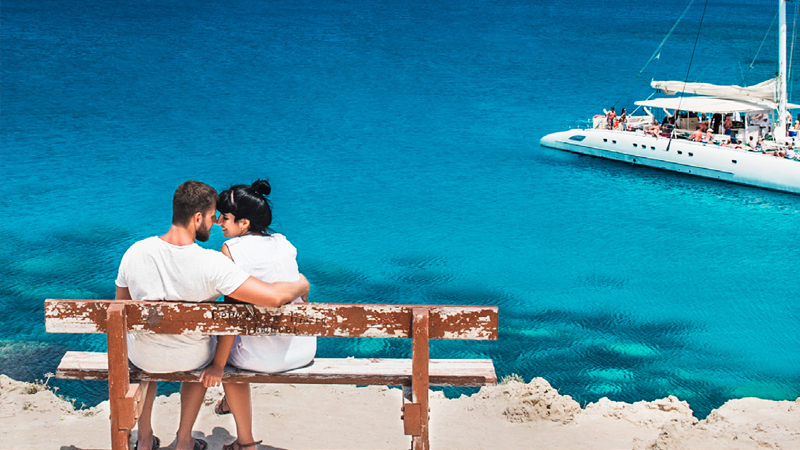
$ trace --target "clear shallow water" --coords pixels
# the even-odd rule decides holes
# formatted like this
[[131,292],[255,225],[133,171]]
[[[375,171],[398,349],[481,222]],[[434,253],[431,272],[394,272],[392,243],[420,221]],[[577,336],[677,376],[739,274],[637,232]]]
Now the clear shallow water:
[[[510,0],[435,6],[426,2],[297,2],[290,4],[238,1],[186,5],[181,2],[67,2],[11,0],[3,4],[0,103],[1,160],[0,287],[0,372],[25,380],[43,379],[66,349],[104,350],[103,336],[45,334],[42,317],[43,298],[110,298],[119,257],[132,242],[167,230],[173,189],[185,179],[200,179],[220,189],[266,176],[274,183],[275,228],[297,245],[301,269],[313,283],[313,300],[339,302],[498,304],[502,332],[499,342],[435,342],[434,357],[491,356],[500,375],[541,376],[585,404],[605,396],[625,402],[679,395],[702,417],[728,399],[749,396],[787,400],[800,396],[800,320],[797,236],[800,197],[703,180],[539,148],[539,138],[616,104],[618,109],[650,94],[649,79],[684,79],[703,6],[695,4],[656,60],[633,80],[685,7],[649,1],[619,9],[573,1],[542,5]],[[776,12],[772,1],[708,5],[701,45],[688,79],[733,84],[760,82],[774,72],[774,27],[752,69],[748,69]],[[407,342],[329,339],[321,342],[321,356],[374,355],[399,356],[410,352]],[[91,405],[104,398],[104,384],[57,382],[60,392]],[[224,240],[216,229],[208,246],[217,249]]]

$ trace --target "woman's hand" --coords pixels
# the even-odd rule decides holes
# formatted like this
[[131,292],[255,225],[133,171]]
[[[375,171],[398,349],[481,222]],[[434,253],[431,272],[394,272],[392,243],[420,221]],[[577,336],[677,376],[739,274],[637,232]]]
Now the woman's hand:
[[206,388],[214,386],[219,386],[221,383],[222,377],[224,373],[224,366],[211,365],[202,372],[200,376],[200,380]]

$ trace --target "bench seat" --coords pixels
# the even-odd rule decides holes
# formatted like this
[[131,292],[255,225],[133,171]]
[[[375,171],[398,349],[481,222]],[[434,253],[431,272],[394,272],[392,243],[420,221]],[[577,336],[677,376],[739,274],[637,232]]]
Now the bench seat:
[[[227,366],[223,381],[238,382],[302,384],[340,384],[402,386],[410,386],[412,382],[412,359],[336,358],[315,358],[313,362],[307,366],[285,372],[269,374],[246,371]],[[497,383],[495,368],[491,359],[431,359],[429,365],[429,378],[431,386],[452,386],[459,387],[493,385]],[[56,371],[56,377],[61,379],[108,380],[108,357],[106,353],[92,352],[68,351],[62,359]],[[201,371],[181,372],[157,374],[145,372],[131,365],[130,372],[130,381],[197,381]]]

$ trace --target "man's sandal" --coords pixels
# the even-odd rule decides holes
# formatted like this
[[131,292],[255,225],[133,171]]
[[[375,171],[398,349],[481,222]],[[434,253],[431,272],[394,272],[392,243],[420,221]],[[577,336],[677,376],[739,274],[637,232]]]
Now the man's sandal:
[[[160,439],[155,436],[153,436],[152,447],[153,450],[159,449],[160,445]],[[137,438],[137,442],[134,444],[133,448],[134,450],[138,450],[138,436]]]
[[214,413],[218,415],[224,415],[231,414],[231,411],[228,404],[225,396],[223,396],[216,404],[214,408]]
[[238,443],[238,439],[232,443],[227,445],[222,446],[222,450],[242,450],[245,448],[258,445],[262,443],[262,441],[261,440],[254,442],[243,444]]

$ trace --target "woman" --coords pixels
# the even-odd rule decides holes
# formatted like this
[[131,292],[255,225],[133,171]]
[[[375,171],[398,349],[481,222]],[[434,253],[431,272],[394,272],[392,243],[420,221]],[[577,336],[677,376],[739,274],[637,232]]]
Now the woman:
[[[225,237],[229,239],[220,250],[251,275],[266,282],[295,280],[299,278],[295,247],[281,234],[268,232],[272,219],[272,209],[266,197],[271,191],[271,185],[265,180],[258,180],[250,186],[236,185],[218,195],[217,210],[221,213],[218,221]],[[214,362],[200,376],[206,387],[216,385],[221,381],[226,362],[240,369],[267,373],[280,372],[307,365],[312,361],[316,351],[316,338],[293,336],[219,336]],[[236,422],[237,439],[222,450],[254,449],[262,441],[254,441],[252,430],[252,415],[249,383],[222,383],[225,395],[214,410],[219,414],[232,413]],[[303,302],[299,297],[293,302]]]

